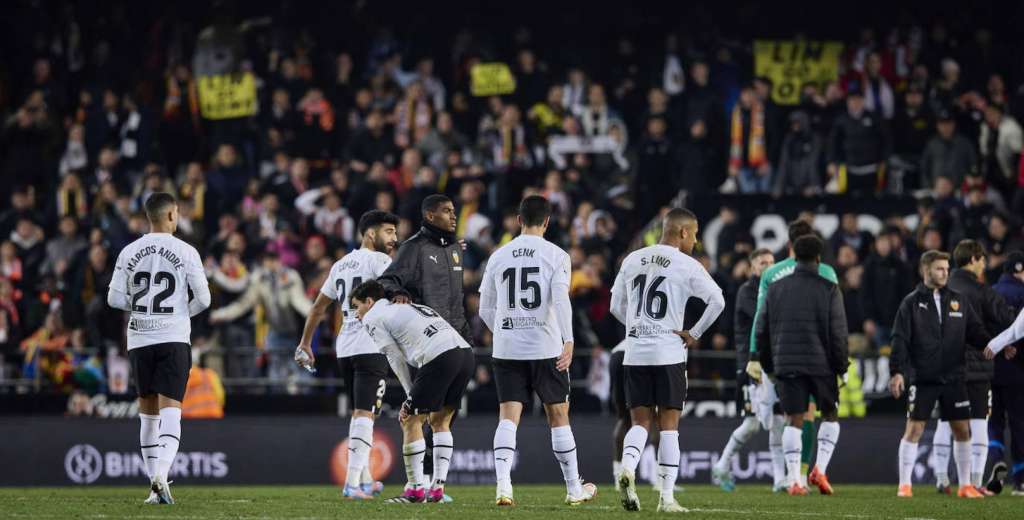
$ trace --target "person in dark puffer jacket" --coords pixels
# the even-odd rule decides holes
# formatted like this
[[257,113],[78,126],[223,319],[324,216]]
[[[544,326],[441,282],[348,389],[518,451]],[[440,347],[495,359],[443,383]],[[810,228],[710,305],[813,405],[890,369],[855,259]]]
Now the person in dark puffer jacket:
[[[981,278],[986,268],[987,255],[984,247],[974,240],[963,240],[954,248],[953,259],[958,268],[951,272],[948,286],[953,290],[959,292],[978,315],[990,336],[996,334],[1012,324],[1015,315],[999,294],[992,288],[982,283]],[[991,382],[993,375],[993,361],[986,360],[980,350],[985,347],[971,344],[966,353],[966,381],[971,410],[970,419],[972,462],[971,482],[983,495],[990,496],[995,493],[982,486],[982,479],[988,453],[989,439],[987,423],[992,399]],[[948,468],[951,434],[949,424],[945,421],[940,420],[933,439],[933,448],[936,452],[936,479],[939,486],[949,487]]]
[[808,490],[799,481],[803,414],[807,411],[809,395],[814,397],[823,419],[818,431],[818,447],[816,464],[808,477],[808,483],[817,486],[823,494],[833,494],[826,475],[827,467],[839,436],[838,411],[838,378],[846,374],[848,365],[847,324],[841,291],[838,286],[818,275],[818,266],[824,245],[818,237],[811,235],[799,238],[792,247],[798,263],[793,274],[769,286],[763,313],[759,315],[756,330],[759,344],[767,346],[773,360],[772,373],[775,379],[783,413],[787,416],[787,424],[782,437],[790,495],[806,495]]

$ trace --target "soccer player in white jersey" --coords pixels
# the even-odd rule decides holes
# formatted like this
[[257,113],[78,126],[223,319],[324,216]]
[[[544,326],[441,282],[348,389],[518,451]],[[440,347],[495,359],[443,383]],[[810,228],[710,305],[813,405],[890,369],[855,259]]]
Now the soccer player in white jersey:
[[[687,512],[674,499],[674,485],[679,472],[680,454],[678,424],[687,389],[686,370],[687,348],[696,343],[724,309],[722,292],[699,262],[689,256],[696,242],[699,222],[689,210],[674,207],[664,218],[660,243],[633,252],[623,261],[613,287],[610,310],[615,317],[626,326],[627,336],[624,364],[627,402],[633,425],[625,436],[619,485],[623,507],[633,512],[640,509],[635,483],[635,472],[654,419],[658,420],[662,432],[657,455],[661,488],[658,512]],[[703,314],[690,330],[683,330],[685,304],[693,296],[708,304]]]
[[139,398],[141,451],[150,481],[151,494],[146,504],[174,504],[168,483],[168,474],[177,453],[181,436],[181,407],[191,366],[191,318],[210,306],[210,294],[202,261],[196,249],[172,235],[177,230],[178,206],[173,196],[163,192],[156,192],[145,201],[145,210],[151,227],[150,232],[125,247],[119,254],[109,287],[107,301],[110,306],[130,313],[127,334],[127,347]]
[[388,363],[356,317],[347,293],[365,281],[373,280],[380,276],[391,263],[390,253],[397,243],[398,217],[385,211],[373,210],[364,214],[359,220],[359,231],[362,236],[361,248],[348,254],[334,264],[315,301],[306,322],[296,354],[298,363],[311,367],[315,359],[311,346],[313,335],[333,301],[342,306],[342,321],[335,348],[340,371],[346,377],[353,406],[353,411],[349,429],[347,474],[343,492],[345,498],[360,500],[371,499],[382,491],[382,485],[372,479],[368,465],[373,439],[373,424],[375,416],[380,413],[382,400],[385,394]]
[[497,478],[496,505],[514,506],[511,471],[516,448],[516,431],[524,406],[535,392],[542,401],[551,430],[552,451],[561,468],[567,488],[566,504],[578,505],[593,499],[597,488],[592,484],[584,484],[578,472],[576,444],[569,422],[569,400],[570,386],[568,370],[573,354],[572,310],[569,298],[571,263],[568,253],[542,238],[549,224],[552,209],[549,201],[542,196],[530,196],[521,201],[518,218],[523,233],[497,250],[489,258],[480,288],[481,299],[479,313],[484,323],[493,333],[493,368],[499,403],[499,422],[494,436],[493,453]]
[[[471,347],[453,327],[430,307],[417,304],[395,304],[386,299],[383,286],[378,281],[367,281],[355,288],[350,297],[357,314],[367,332],[387,358],[407,395],[399,416],[403,432],[403,454],[408,481],[402,495],[388,501],[394,503],[443,502],[445,493],[445,484],[454,448],[450,424],[475,369],[475,358]],[[425,423],[429,423],[433,432],[433,480],[428,491],[424,482],[423,463],[426,446],[422,430]],[[414,378],[410,375],[409,364],[418,369]]]

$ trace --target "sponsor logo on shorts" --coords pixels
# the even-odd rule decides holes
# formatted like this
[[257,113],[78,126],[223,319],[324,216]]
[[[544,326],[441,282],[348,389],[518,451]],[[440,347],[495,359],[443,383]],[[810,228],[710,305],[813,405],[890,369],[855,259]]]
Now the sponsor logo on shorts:
[[970,406],[970,400],[966,401],[956,402],[954,405],[955,408],[965,408]]

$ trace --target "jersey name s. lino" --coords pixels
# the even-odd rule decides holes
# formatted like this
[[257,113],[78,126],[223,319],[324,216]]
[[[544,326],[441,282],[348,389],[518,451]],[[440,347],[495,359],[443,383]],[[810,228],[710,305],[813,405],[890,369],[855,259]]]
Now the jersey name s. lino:
[[348,357],[363,354],[376,354],[380,351],[366,333],[362,324],[356,317],[355,309],[351,304],[349,296],[354,288],[364,282],[378,278],[391,263],[391,258],[386,254],[366,249],[359,249],[346,255],[334,264],[320,291],[325,296],[337,302],[341,307],[343,315],[343,323],[336,340],[335,350],[338,358]]
[[[164,233],[149,233],[126,246],[118,256],[110,284],[108,301],[113,306],[130,312],[127,334],[128,349],[170,342],[190,343],[191,326],[190,318],[208,307],[210,300],[209,290],[202,261],[195,248],[170,234]],[[189,288],[193,294],[193,300],[189,300]]]
[[626,325],[627,343],[624,360],[624,365],[667,365],[687,362],[687,347],[675,331],[683,331],[685,306],[690,297],[695,297],[709,304],[705,314],[688,332],[698,340],[715,320],[724,306],[722,292],[703,266],[693,258],[670,246],[658,244],[635,251],[624,260],[613,286],[611,306],[612,313]]
[[397,349],[408,364],[418,368],[428,363],[445,352],[454,348],[471,348],[456,330],[435,311],[429,307],[417,304],[395,304],[385,298],[376,302],[363,318],[362,322],[368,334],[374,341],[380,352]]
[[493,333],[493,357],[498,359],[519,360],[533,360],[553,358],[561,354],[564,342],[573,341],[569,294],[571,263],[568,253],[540,236],[521,235],[499,249],[489,258],[481,286],[481,316]]

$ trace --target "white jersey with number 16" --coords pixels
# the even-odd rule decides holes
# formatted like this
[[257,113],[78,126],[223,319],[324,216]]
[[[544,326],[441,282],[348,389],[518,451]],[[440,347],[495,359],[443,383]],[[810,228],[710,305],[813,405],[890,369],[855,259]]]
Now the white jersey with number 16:
[[[203,265],[198,253],[192,246],[168,233],[149,233],[128,245],[120,252],[116,262],[109,289],[108,301],[111,306],[130,312],[127,335],[128,350],[161,343],[177,342],[190,344],[191,325],[190,317],[203,311],[210,304],[210,295]],[[194,295],[190,302],[189,289]]]
[[717,318],[724,306],[722,292],[706,270],[699,262],[674,247],[659,244],[634,251],[623,262],[612,289],[611,312],[626,325],[627,341],[624,360],[624,365],[667,365],[687,362],[687,349],[681,338],[673,332],[683,330],[685,305],[692,296],[708,304],[704,315],[688,332],[698,340]]

